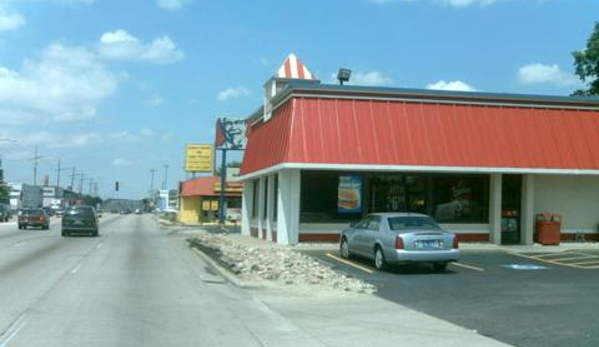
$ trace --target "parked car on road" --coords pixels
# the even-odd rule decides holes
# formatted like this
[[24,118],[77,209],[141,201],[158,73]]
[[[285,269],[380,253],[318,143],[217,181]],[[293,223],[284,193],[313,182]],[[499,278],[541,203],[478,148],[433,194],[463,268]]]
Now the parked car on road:
[[46,213],[46,215],[50,216],[50,217],[54,215],[55,215],[55,210],[50,207],[42,207],[42,208]]
[[10,206],[6,204],[0,204],[0,222],[8,222],[11,218],[12,217],[12,213],[10,209]]
[[347,258],[356,255],[372,259],[376,268],[381,271],[391,264],[430,263],[436,271],[444,271],[448,263],[459,260],[459,246],[457,236],[442,229],[433,219],[426,215],[413,213],[377,213],[368,215],[360,221],[351,224],[349,229],[344,230],[340,237],[340,252],[342,257]]
[[55,211],[55,215],[58,217],[62,217],[63,216],[65,211],[63,210],[65,209],[60,208]]
[[98,236],[99,232],[99,227],[98,218],[94,207],[85,205],[75,206],[67,208],[62,219],[61,228],[61,235],[64,237],[73,234],[87,234],[90,236]]
[[25,229],[28,227],[39,227],[46,230],[50,228],[50,219],[43,209],[39,208],[34,209],[22,209],[20,214],[18,218],[18,229]]

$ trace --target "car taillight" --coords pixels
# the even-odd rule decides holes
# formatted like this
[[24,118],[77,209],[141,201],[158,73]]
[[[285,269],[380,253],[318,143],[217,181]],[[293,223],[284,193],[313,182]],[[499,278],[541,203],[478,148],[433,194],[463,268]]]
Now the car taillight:
[[44,221],[44,217],[42,216],[41,215],[39,219],[41,220],[39,221]]
[[404,242],[402,237],[401,236],[397,236],[395,242],[395,249],[404,249]]
[[451,248],[455,249],[459,249],[459,241],[457,236],[458,235],[454,236],[453,243],[453,247]]

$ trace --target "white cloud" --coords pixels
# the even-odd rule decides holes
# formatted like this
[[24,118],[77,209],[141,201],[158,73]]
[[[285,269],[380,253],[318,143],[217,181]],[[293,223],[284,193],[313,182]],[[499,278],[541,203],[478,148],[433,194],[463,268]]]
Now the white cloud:
[[426,89],[440,90],[451,91],[476,91],[476,89],[468,84],[462,81],[458,80],[453,81],[449,81],[439,80],[441,81],[426,85]]
[[121,29],[115,31],[103,33],[96,47],[101,57],[111,60],[119,60],[146,61],[154,63],[165,64],[172,63],[184,59],[185,55],[168,36],[164,36],[156,38],[149,44],[145,44],[136,37]]
[[163,103],[163,99],[158,95],[153,95],[145,102],[151,106],[158,106],[162,104]]
[[154,131],[148,128],[143,128],[137,133],[131,132],[127,130],[123,130],[111,133],[107,137],[109,140],[121,143],[132,143],[139,142],[150,137],[154,136]]
[[246,96],[247,96],[251,93],[248,90],[241,86],[240,87],[234,88],[228,88],[218,93],[218,99],[221,101],[227,101],[231,99],[238,98]]
[[0,32],[5,31],[14,30],[26,24],[26,20],[24,16],[18,12],[8,10],[3,8],[0,3]]
[[189,0],[156,0],[156,3],[158,7],[169,10],[175,10],[179,9],[185,4],[189,2]]
[[[427,0],[430,2],[437,3],[446,6],[457,8],[464,8],[469,6],[476,5],[483,7],[496,3],[509,0]],[[370,0],[371,3],[382,6],[398,2],[411,2],[422,1],[420,0]]]
[[[353,71],[349,81],[344,84],[348,85],[369,86],[383,86],[390,85],[394,80],[384,75],[378,71]],[[329,83],[334,84],[338,83],[337,78],[337,73],[331,73]]]
[[95,116],[98,105],[117,90],[121,77],[112,72],[98,60],[96,55],[82,47],[70,47],[59,44],[53,44],[42,51],[38,60],[25,59],[19,71],[13,70],[6,67],[0,67],[0,126],[8,124],[16,124],[26,122],[48,122],[53,120],[66,121],[89,119]]
[[550,84],[562,87],[575,85],[579,83],[578,78],[574,75],[563,72],[557,64],[547,65],[536,63],[520,67],[518,71],[518,79],[520,83],[527,84]]
[[152,129],[146,128],[142,128],[140,131],[141,136],[150,137],[155,135],[155,133]]
[[115,167],[128,167],[132,165],[132,163],[125,159],[117,158],[112,161],[112,165]]

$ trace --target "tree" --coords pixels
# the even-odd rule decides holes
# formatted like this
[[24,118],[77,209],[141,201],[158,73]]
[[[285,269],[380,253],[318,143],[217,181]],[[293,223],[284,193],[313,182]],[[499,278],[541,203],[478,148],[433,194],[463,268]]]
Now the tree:
[[572,95],[583,96],[599,96],[599,22],[595,24],[593,32],[587,42],[586,49],[579,51],[574,51],[572,54],[574,58],[575,73],[578,75],[582,82],[588,85],[588,89],[580,89],[575,91]]
[[9,189],[8,185],[5,184],[4,181],[0,180],[0,203],[4,203],[8,202],[9,198],[10,189]]

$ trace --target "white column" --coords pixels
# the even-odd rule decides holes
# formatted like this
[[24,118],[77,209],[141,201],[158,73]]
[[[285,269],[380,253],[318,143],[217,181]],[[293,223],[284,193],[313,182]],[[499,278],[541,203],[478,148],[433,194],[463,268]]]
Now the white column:
[[300,209],[301,171],[297,169],[283,170],[279,171],[279,190],[277,194],[278,213],[277,220],[277,243],[284,244],[297,244],[299,237],[299,215]]
[[241,231],[242,235],[250,236],[251,225],[251,221],[252,209],[255,208],[252,204],[253,200],[253,190],[254,180],[246,180],[244,182],[242,198],[242,212],[241,210],[242,217],[241,221],[242,225]]
[[534,176],[530,174],[522,175],[521,215],[520,225],[521,233],[521,243],[525,245],[529,245],[533,244],[533,239],[535,222],[534,207]]
[[272,241],[272,222],[274,210],[275,198],[276,195],[273,194],[275,187],[274,183],[275,179],[273,174],[267,177],[267,191],[268,195],[267,200],[267,211],[266,209],[267,215],[266,223],[267,235],[267,240]]
[[501,216],[502,194],[502,174],[491,174],[489,188],[490,186],[489,199],[489,232],[490,242],[498,245],[501,244]]
[[258,227],[258,239],[262,239],[263,228],[267,227],[266,226],[263,217],[265,210],[264,192],[265,188],[266,181],[265,177],[258,178],[259,182],[258,197],[257,201],[258,205],[257,223]]

